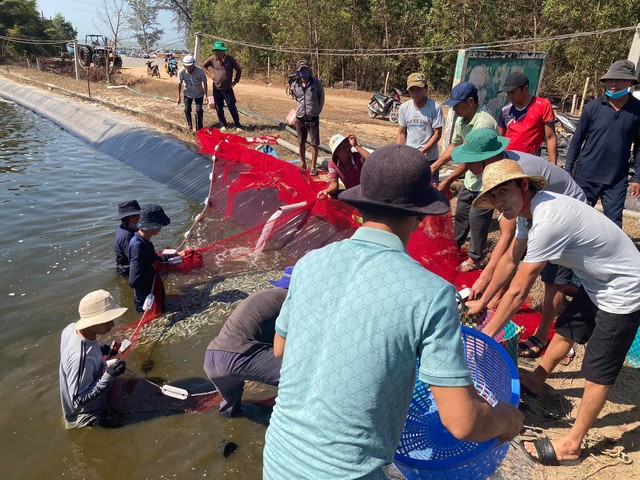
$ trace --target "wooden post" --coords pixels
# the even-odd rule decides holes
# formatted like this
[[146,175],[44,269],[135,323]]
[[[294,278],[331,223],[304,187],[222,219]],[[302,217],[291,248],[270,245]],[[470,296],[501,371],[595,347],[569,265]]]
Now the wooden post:
[[41,68],[38,56],[36,56],[36,62],[37,68],[40,72],[41,70]]
[[636,28],[631,47],[629,52],[628,59],[634,63],[636,67],[636,76],[640,75],[640,24],[638,24]]
[[79,67],[78,48],[78,44],[77,39],[73,41],[74,54],[74,58],[75,72],[76,80],[78,81],[80,80]]
[[573,94],[572,101],[571,110],[570,112],[573,116],[577,105],[577,94]]
[[390,71],[387,71],[385,80],[384,89],[384,94],[387,95],[388,87],[388,81],[390,73]]
[[87,67],[87,80],[88,96],[91,97],[90,86],[90,67],[91,66]]
[[588,88],[590,80],[590,77],[587,77],[583,90],[581,102],[580,107],[580,112],[581,114],[584,106]]
[[200,53],[201,47],[202,33],[196,31],[195,38],[194,53],[194,57],[197,65],[200,63]]
[[270,58],[268,55],[267,60],[267,79],[270,79]]
[[26,59],[27,61],[27,66],[30,70],[31,67],[28,55]]

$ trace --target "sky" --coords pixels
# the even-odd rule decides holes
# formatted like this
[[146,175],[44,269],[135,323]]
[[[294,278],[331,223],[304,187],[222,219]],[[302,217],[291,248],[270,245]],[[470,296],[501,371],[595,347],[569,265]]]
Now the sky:
[[[78,32],[78,40],[84,43],[85,35],[90,34],[101,34],[111,37],[109,29],[102,23],[98,17],[97,12],[102,9],[103,0],[37,0],[38,9],[43,13],[44,17],[49,18],[53,17],[58,12],[62,14],[66,20],[70,21]],[[158,15],[158,20],[160,27],[164,29],[164,34],[160,42],[159,47],[175,48],[185,48],[181,36],[173,26],[172,13],[167,11],[161,10]]]

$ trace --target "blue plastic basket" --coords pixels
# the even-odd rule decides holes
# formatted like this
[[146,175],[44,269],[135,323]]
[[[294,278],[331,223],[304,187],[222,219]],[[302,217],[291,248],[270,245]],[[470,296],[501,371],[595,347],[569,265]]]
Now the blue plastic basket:
[[[467,479],[478,480],[487,478],[496,470],[504,459],[509,447],[509,443],[500,445],[496,439],[479,443],[459,441],[448,432],[442,424],[432,395],[428,385],[417,379],[404,430],[395,455],[395,465],[409,479]],[[462,326],[462,337],[466,353],[466,358],[476,389],[480,395],[494,406],[500,400],[518,407],[520,393],[520,388],[516,367],[509,355],[497,342],[486,335],[474,329]]]

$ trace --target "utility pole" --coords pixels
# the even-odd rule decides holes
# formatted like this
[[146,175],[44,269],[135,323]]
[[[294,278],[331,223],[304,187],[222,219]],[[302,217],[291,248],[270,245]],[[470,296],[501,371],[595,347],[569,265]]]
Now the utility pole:
[[77,40],[73,40],[74,58],[75,71],[76,81],[80,80],[79,69],[78,47],[78,45]]
[[636,67],[636,76],[638,76],[640,72],[640,24],[638,24],[636,28],[631,47],[629,52],[628,59],[634,63]]

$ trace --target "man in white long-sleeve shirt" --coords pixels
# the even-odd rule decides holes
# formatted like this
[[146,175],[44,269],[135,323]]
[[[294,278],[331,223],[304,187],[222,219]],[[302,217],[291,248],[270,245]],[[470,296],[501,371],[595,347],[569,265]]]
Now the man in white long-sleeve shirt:
[[83,297],[79,305],[80,320],[67,326],[63,331],[61,337],[61,357],[59,370],[61,401],[67,428],[75,428],[100,424],[101,416],[107,406],[106,391],[114,379],[125,371],[126,366],[124,361],[115,359],[108,367],[102,356],[109,353],[109,345],[100,345],[97,341],[97,336],[108,333],[114,326],[114,320],[123,315],[127,309],[116,304],[112,296],[104,290],[97,290]]

